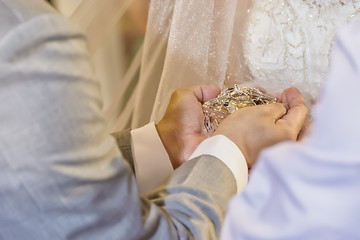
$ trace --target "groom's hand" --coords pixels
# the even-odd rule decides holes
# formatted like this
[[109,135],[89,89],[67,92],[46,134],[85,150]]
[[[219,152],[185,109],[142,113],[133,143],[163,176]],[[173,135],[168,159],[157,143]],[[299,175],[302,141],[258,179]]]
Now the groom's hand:
[[240,109],[228,116],[220,125],[214,134],[221,134],[226,136],[234,142],[239,147],[247,161],[249,168],[253,165],[257,158],[261,150],[265,148],[286,140],[296,140],[305,120],[307,111],[303,97],[299,91],[295,88],[291,88],[284,91],[280,100],[281,103],[277,103],[266,105],[262,105]]
[[204,127],[204,117],[202,109],[202,104],[207,101],[216,97],[220,92],[220,88],[213,86],[197,86],[189,89],[180,89],[173,93],[168,107],[164,116],[157,125],[157,130],[171,161],[174,168],[178,167],[187,160],[199,144],[208,137],[207,131]]

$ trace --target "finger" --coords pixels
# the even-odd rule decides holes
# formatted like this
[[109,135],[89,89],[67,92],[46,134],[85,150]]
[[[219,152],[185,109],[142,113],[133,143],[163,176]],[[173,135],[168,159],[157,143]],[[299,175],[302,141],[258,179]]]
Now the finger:
[[212,99],[218,96],[220,92],[220,88],[216,86],[212,86],[210,85],[208,86],[203,85],[199,86],[196,86],[189,89],[194,93],[199,102],[203,103]]
[[287,112],[287,110],[282,103],[271,103],[271,104],[256,106],[259,107],[260,107],[267,113],[271,120],[272,121],[276,122],[277,120],[282,118]]
[[304,123],[306,117],[307,111],[307,110],[304,99],[302,95],[297,88],[289,88],[284,91],[281,98],[284,105],[288,110],[286,115],[284,115],[279,123],[283,123],[288,125],[294,128],[294,130],[299,131],[300,131]]
[[281,97],[282,93],[281,92],[277,92],[270,95],[271,96],[275,98],[276,98],[278,103],[282,103],[282,101]]

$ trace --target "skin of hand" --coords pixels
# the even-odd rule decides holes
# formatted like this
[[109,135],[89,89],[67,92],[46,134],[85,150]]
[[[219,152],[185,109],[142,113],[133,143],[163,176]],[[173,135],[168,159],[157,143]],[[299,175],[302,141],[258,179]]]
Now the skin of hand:
[[280,142],[289,140],[296,141],[306,118],[307,110],[302,94],[295,88],[290,88],[285,90],[282,94],[279,102],[267,105],[261,105],[239,109],[223,120],[213,135],[224,135],[234,142],[242,152],[248,164],[249,168],[254,164],[259,154],[264,148],[269,147]]
[[196,86],[188,89],[181,89],[176,91],[172,94],[170,102],[164,116],[156,126],[160,138],[169,156],[174,169],[178,167],[187,160],[199,144],[209,136],[204,126],[204,117],[202,109],[202,104],[207,101],[216,97],[220,92],[220,88],[213,86]]

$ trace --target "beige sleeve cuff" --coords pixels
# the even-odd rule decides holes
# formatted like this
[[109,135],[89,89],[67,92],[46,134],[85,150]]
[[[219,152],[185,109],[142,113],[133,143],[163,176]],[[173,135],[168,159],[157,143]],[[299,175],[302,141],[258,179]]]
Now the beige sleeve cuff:
[[236,180],[238,194],[242,191],[247,184],[248,180],[248,167],[245,158],[240,150],[235,143],[226,137],[222,135],[216,135],[205,140],[201,143],[190,157],[189,159],[192,159],[202,155],[210,155],[215,157],[219,159],[227,165],[232,172]]
[[139,189],[140,196],[147,193],[158,186],[174,171],[168,155],[165,149],[157,132],[154,122],[152,122],[140,128],[131,131],[132,141],[132,148],[134,160],[135,173]]

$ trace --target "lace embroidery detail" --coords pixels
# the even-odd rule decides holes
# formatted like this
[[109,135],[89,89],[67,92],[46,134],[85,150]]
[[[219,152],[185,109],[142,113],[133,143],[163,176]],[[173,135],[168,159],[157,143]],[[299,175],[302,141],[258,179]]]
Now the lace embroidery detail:
[[309,99],[316,100],[321,85],[324,81],[329,63],[329,57],[336,29],[342,26],[355,16],[359,16],[360,1],[348,0],[332,0],[328,1],[322,0],[266,0],[268,1],[256,0],[248,12],[248,21],[247,26],[243,35],[243,43],[245,63],[249,70],[250,75],[254,84],[266,87],[270,85],[280,87],[289,87],[289,82],[300,89]]

